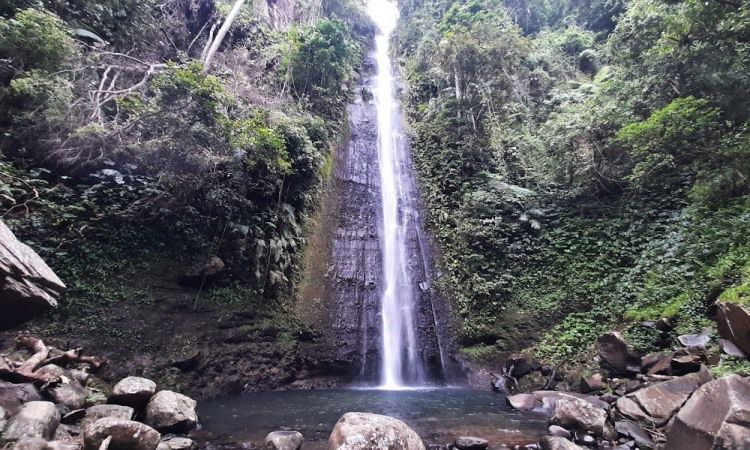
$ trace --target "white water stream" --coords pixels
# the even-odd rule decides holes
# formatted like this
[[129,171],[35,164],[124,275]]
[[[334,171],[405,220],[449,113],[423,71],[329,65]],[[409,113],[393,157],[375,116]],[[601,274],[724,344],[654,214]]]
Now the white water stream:
[[370,0],[368,4],[369,15],[379,28],[376,43],[377,76],[373,91],[377,112],[379,169],[382,204],[382,249],[384,280],[384,288],[381,301],[382,327],[382,360],[381,389],[401,389],[411,386],[418,386],[424,383],[424,371],[419,357],[415,316],[415,302],[408,261],[407,242],[407,223],[417,215],[413,207],[407,148],[399,106],[395,94],[393,65],[389,53],[389,40],[398,19],[397,3],[386,0]]

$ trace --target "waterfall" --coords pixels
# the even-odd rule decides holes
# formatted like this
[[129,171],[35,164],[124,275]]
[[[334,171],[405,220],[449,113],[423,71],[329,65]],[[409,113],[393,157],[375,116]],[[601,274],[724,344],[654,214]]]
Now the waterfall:
[[415,317],[416,304],[408,250],[408,231],[414,227],[417,216],[411,178],[407,142],[404,137],[399,106],[394,91],[395,82],[392,62],[388,52],[390,36],[395,27],[398,16],[397,4],[387,0],[370,0],[368,7],[369,14],[378,27],[375,54],[377,66],[377,75],[373,90],[377,113],[378,153],[382,210],[381,239],[384,284],[381,301],[382,349],[381,388],[393,389],[422,384],[424,380],[424,366],[419,354],[417,328]]

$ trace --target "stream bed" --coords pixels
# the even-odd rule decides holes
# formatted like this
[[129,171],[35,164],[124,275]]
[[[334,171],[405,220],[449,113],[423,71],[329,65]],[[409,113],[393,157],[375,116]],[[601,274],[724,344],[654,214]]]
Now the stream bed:
[[306,438],[305,450],[326,449],[328,437],[338,419],[346,412],[370,412],[392,416],[403,420],[419,434],[427,445],[451,443],[458,436],[478,436],[488,440],[491,449],[502,444],[509,445],[535,442],[546,433],[547,420],[540,416],[514,411],[507,404],[504,396],[496,393],[463,389],[442,388],[394,391],[367,389],[263,392],[246,394],[237,397],[200,402],[198,411],[202,426],[202,438],[218,443],[225,442],[243,443],[252,442],[253,448],[262,447],[266,434],[275,430],[288,429],[300,431]]

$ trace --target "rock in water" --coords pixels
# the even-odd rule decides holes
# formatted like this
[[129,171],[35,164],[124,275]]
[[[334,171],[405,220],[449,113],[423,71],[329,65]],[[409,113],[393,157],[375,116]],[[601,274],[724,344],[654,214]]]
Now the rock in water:
[[111,436],[111,442],[109,443],[108,450],[155,450],[159,444],[161,436],[156,430],[142,423],[133,421],[107,417],[87,424],[84,430],[84,442],[86,450],[98,450],[104,441]]
[[583,448],[568,440],[562,437],[549,436],[545,436],[540,440],[541,450],[583,450]]
[[304,442],[304,438],[302,434],[296,431],[275,431],[268,434],[265,439],[265,446],[266,450],[299,450]]
[[335,426],[329,438],[329,450],[426,450],[420,437],[402,421],[388,416],[368,413],[350,412],[341,417]]
[[138,409],[145,407],[156,391],[156,382],[142,377],[129,376],[118,382],[113,388],[109,398],[110,403],[128,406]]
[[186,432],[195,428],[197,424],[196,401],[184,395],[171,391],[166,390],[157,392],[150,400],[146,409],[146,423],[161,431],[178,432]]
[[1,219],[0,222],[0,330],[8,329],[25,321],[48,308],[57,306],[57,300],[62,292],[66,287],[63,283],[34,250],[19,241]]
[[721,337],[730,341],[742,350],[746,354],[750,354],[750,310],[741,305],[730,303],[721,302],[717,304],[717,319],[718,331]]
[[598,436],[603,437],[607,432],[607,413],[602,409],[594,406],[590,403],[584,400],[576,398],[565,398],[556,401],[555,410],[550,422],[568,429],[577,429],[586,432],[590,432]]
[[18,413],[11,418],[3,434],[3,438],[7,440],[17,440],[23,437],[51,439],[60,423],[61,417],[54,403],[42,401],[31,401],[23,405]]
[[182,437],[172,437],[170,438],[166,438],[159,443],[157,450],[194,450],[197,448],[197,444],[191,439]]
[[673,423],[667,433],[665,450],[745,449],[750,448],[750,382],[737,375],[730,375],[705,384],[698,389],[677,414]]
[[486,450],[490,443],[486,440],[478,437],[467,436],[457,438],[454,443],[454,447],[460,450]]

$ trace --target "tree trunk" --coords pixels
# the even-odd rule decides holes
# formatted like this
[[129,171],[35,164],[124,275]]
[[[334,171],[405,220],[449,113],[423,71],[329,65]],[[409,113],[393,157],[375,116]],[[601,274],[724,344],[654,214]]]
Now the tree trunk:
[[238,15],[246,0],[236,0],[231,10],[213,41],[205,57],[204,63],[204,67],[207,71],[209,69],[213,58],[215,54],[222,42],[226,34]]

